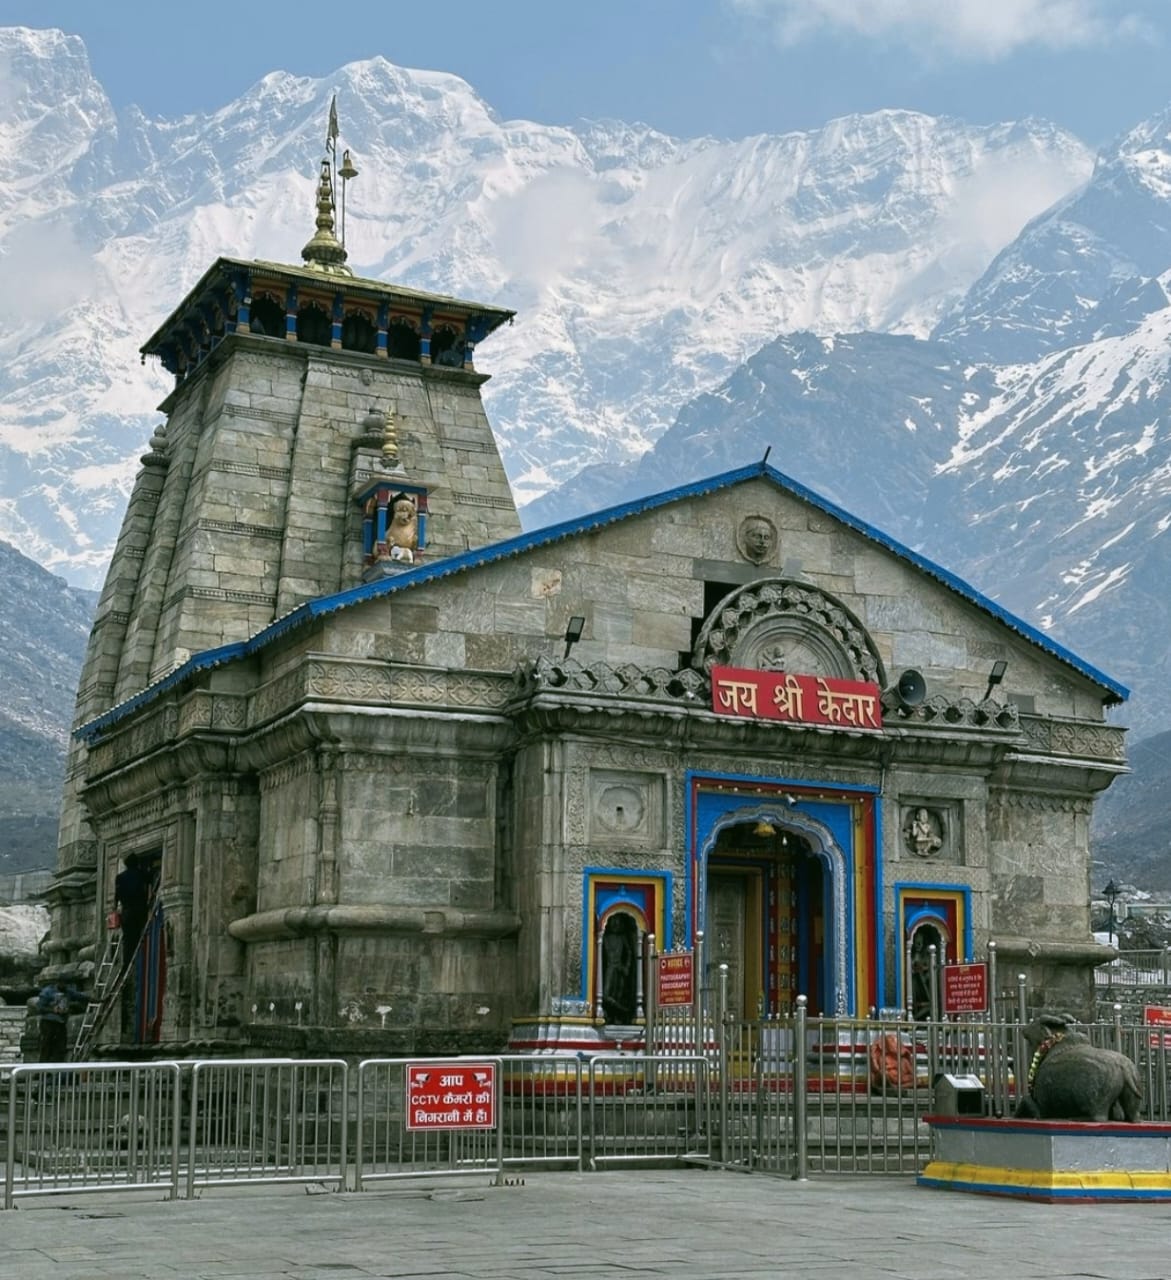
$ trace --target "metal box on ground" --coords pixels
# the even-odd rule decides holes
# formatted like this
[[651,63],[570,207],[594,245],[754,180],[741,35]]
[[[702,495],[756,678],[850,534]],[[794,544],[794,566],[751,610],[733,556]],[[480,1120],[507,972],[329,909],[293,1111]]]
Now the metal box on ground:
[[983,1116],[985,1112],[985,1092],[983,1084],[978,1076],[941,1073],[935,1077],[933,1089],[934,1113],[943,1116]]

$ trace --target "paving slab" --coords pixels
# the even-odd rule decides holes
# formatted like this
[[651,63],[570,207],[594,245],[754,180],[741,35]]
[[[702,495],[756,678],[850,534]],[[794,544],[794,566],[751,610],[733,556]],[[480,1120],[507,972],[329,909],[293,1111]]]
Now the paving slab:
[[161,1201],[152,1193],[75,1195],[21,1200],[10,1212],[0,1212],[0,1276],[5,1280],[95,1280],[131,1276],[154,1280],[360,1280],[374,1276],[404,1280],[636,1280],[747,1277],[878,1280],[1171,1280],[1171,1206],[1159,1204],[1040,1204],[920,1188],[910,1179],[815,1178],[805,1183],[712,1170],[526,1174],[523,1186],[382,1184],[360,1194],[291,1187],[208,1189],[196,1200]]

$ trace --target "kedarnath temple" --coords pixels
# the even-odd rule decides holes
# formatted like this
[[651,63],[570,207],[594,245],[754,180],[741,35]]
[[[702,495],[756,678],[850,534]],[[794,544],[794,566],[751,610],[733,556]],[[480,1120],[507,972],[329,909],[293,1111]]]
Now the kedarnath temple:
[[928,943],[954,961],[977,957],[994,940],[1007,971],[1026,973],[1033,1004],[1088,1009],[1094,965],[1107,957],[1089,933],[1089,837],[1092,799],[1125,769],[1122,732],[1103,717],[1127,690],[949,573],[762,462],[552,527],[524,533],[481,399],[481,348],[512,312],[353,275],[335,215],[335,190],[357,172],[332,130],[317,189],[316,229],[298,265],[219,258],[141,348],[176,380],[138,473],[95,620],[80,686],[51,907],[49,974],[83,981],[103,954],[117,876],[128,858],[157,886],[133,995],[100,1029],[98,1052],[387,1054],[599,1046],[635,1036],[643,1013],[638,959],[651,933],[659,950],[702,948],[703,965],[727,964],[734,1011],[787,1013],[800,992],[814,1014],[915,1008],[912,956]]

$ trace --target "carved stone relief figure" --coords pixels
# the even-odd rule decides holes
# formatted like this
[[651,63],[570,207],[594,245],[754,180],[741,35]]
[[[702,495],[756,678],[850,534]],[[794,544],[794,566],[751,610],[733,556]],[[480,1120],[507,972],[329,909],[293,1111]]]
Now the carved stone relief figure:
[[903,825],[905,843],[908,851],[919,857],[929,857],[939,852],[943,845],[943,823],[939,814],[921,805],[909,811]]
[[777,530],[771,520],[762,516],[750,516],[742,520],[738,532],[738,546],[743,556],[753,564],[761,565],[770,562],[775,554],[778,542]]

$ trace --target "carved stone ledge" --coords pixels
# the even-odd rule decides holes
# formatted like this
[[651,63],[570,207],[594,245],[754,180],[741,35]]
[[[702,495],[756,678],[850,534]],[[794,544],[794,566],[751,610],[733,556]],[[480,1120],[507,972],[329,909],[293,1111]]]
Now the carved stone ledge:
[[1024,715],[1020,717],[1021,728],[1031,750],[1048,755],[1111,761],[1121,764],[1125,762],[1125,729],[1099,722],[1029,715]]
[[466,911],[444,906],[428,907],[408,907],[380,905],[337,904],[308,907],[295,907],[261,912],[230,923],[227,929],[232,937],[247,944],[292,939],[323,933],[356,933],[458,935],[492,938],[511,937],[520,930],[520,916],[512,911]]
[[[1059,941],[1012,936],[996,936],[998,960],[1042,961],[1052,964],[1086,967],[1108,962],[1118,954],[1116,949],[1088,940],[1084,943]],[[1005,975],[1003,970],[998,970],[999,976],[1003,979]]]

